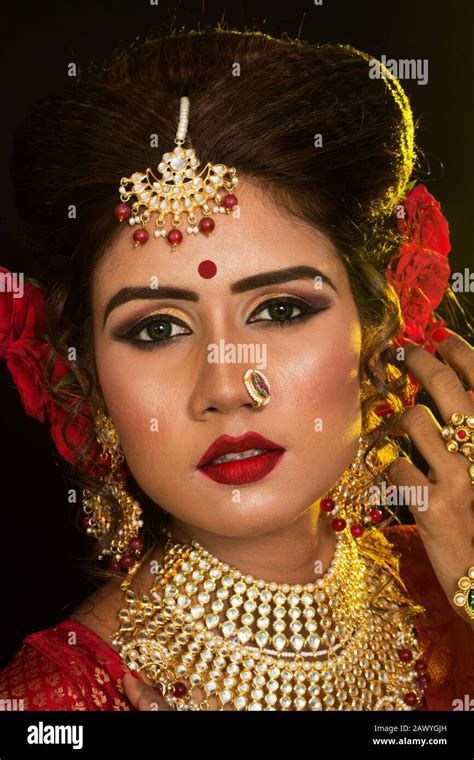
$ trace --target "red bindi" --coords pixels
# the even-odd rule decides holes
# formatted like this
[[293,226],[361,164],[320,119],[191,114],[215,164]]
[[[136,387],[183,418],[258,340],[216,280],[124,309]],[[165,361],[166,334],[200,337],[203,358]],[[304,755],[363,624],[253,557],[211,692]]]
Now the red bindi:
[[215,276],[216,272],[217,272],[217,268],[214,262],[210,260],[205,260],[200,263],[198,267],[198,271],[201,277],[205,279],[209,279]]

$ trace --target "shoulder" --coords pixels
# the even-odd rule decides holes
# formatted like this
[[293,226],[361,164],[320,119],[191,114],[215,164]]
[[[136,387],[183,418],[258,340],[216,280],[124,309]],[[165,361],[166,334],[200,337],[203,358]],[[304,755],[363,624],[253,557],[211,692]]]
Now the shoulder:
[[[119,626],[118,614],[122,606],[124,596],[118,579],[104,584],[61,623],[53,627],[39,631],[28,636],[14,658],[0,674],[0,709],[10,709],[15,699],[24,701],[23,710],[134,710],[125,696],[122,681],[126,666],[109,642]],[[133,579],[132,588],[138,593],[146,593],[152,582],[150,560],[159,561],[162,555],[162,547],[158,546],[151,554],[145,555],[138,571]]]
[[[70,619],[77,621],[92,631],[104,641],[109,643],[119,624],[118,614],[123,606],[124,598],[124,592],[121,586],[123,578],[107,582],[88,598],[70,615]],[[160,563],[163,557],[163,543],[159,542],[144,555],[139,562],[131,580],[130,588],[139,596],[147,594],[154,580],[155,566]]]
[[125,667],[116,653],[91,630],[74,620],[68,619],[55,626],[29,635],[11,662],[0,673],[0,710],[22,709],[27,710],[127,710],[133,709],[124,695],[122,678]]

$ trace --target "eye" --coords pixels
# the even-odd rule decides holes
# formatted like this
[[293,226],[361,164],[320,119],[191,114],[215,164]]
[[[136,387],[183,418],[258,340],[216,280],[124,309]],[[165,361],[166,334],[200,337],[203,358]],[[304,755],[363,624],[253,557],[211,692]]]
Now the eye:
[[[257,307],[252,313],[247,323],[253,323],[262,321],[273,322],[281,326],[290,324],[310,317],[329,308],[326,304],[318,307],[314,307],[299,299],[287,297],[276,297],[264,302]],[[259,319],[251,319],[257,315],[264,315]]]
[[126,339],[142,348],[150,349],[158,345],[162,345],[181,335],[189,335],[191,332],[187,325],[176,318],[165,314],[150,318],[138,324],[127,333]]

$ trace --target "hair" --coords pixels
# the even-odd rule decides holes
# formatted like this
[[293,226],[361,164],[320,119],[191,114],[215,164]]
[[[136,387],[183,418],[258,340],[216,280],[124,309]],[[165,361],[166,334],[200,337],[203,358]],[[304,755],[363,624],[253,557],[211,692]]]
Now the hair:
[[[16,133],[11,168],[24,239],[37,260],[34,275],[43,285],[48,306],[47,331],[53,350],[45,379],[49,392],[68,413],[62,430],[66,439],[69,422],[83,414],[89,421],[90,436],[80,448],[70,443],[76,454],[70,477],[80,486],[100,495],[103,481],[84,472],[95,437],[92,421],[95,394],[101,393],[93,351],[91,288],[95,267],[121,230],[114,214],[120,179],[138,169],[156,165],[165,149],[173,145],[181,96],[188,95],[191,104],[187,143],[195,149],[202,163],[223,161],[266,190],[285,212],[312,225],[330,239],[346,268],[361,321],[363,340],[360,372],[372,381],[363,402],[363,412],[368,420],[375,403],[390,403],[400,412],[400,395],[406,384],[406,373],[397,366],[390,343],[401,327],[399,301],[385,277],[386,265],[401,242],[394,218],[417,159],[414,138],[415,128],[408,100],[397,79],[383,75],[383,67],[368,54],[343,44],[317,44],[259,33],[216,29],[210,31],[177,33],[137,41],[105,63],[93,65],[58,93],[38,101]],[[146,543],[154,541],[167,514],[144,494],[134,479],[127,487],[143,505]],[[59,355],[81,381],[81,386],[53,389],[50,370]],[[381,443],[397,420],[397,413],[387,423],[377,418],[376,440]],[[150,135],[159,134],[159,150],[150,147]],[[77,348],[77,361],[68,360],[68,345]],[[105,494],[118,520],[120,505]],[[375,362],[381,360],[387,376],[375,371]],[[77,208],[77,218],[67,218],[70,206]],[[317,133],[323,136],[322,147],[314,147]],[[376,62],[380,76],[370,76]]]

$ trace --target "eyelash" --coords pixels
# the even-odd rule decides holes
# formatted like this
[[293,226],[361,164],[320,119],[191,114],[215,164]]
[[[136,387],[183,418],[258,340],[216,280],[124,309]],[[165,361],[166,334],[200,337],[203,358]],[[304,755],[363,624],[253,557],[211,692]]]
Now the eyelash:
[[[267,319],[261,319],[250,321],[247,324],[253,324],[261,322],[267,322],[280,327],[289,327],[296,323],[301,323],[326,310],[329,306],[317,307],[313,307],[299,299],[284,297],[276,297],[263,302],[250,314],[250,319],[257,314],[270,308],[276,305],[289,305],[301,310],[302,313],[285,320]],[[134,327],[121,338],[135,345],[140,349],[149,350],[167,345],[176,338],[191,333],[178,333],[162,340],[142,340],[135,337],[150,325],[163,322],[181,326],[185,328],[188,326],[185,323],[175,317],[166,314],[162,314],[146,319]]]

